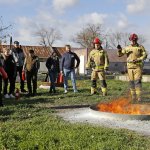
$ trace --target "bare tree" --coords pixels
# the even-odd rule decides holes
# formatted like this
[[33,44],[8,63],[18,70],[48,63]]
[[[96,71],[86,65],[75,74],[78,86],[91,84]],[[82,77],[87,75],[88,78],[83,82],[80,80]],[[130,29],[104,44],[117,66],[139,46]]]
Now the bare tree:
[[[109,41],[107,41],[108,43],[108,47],[112,49],[116,49],[116,48],[118,44],[122,45],[122,47],[124,47],[130,44],[129,38],[130,34],[131,33],[123,32],[112,32],[114,33],[110,33],[107,40]],[[139,41],[138,39],[139,44],[143,44],[146,40],[143,35],[138,35],[139,39]]]
[[92,47],[93,49],[93,41],[95,37],[100,37],[101,41],[104,37],[103,31],[102,29],[102,25],[100,24],[87,24],[86,26],[81,29],[81,31],[76,34],[72,39],[73,42],[77,43],[82,47],[91,49]]
[[11,36],[9,34],[8,32],[7,34],[8,29],[13,25],[5,25],[3,24],[3,20],[1,16],[0,18],[0,45],[3,41],[5,43],[6,42],[6,38]]
[[61,39],[62,37],[61,33],[56,29],[52,27],[48,28],[44,27],[40,27],[35,33],[35,35],[39,37],[39,44],[46,47],[50,47],[51,52],[53,50],[52,46],[53,48],[53,45],[56,41]]

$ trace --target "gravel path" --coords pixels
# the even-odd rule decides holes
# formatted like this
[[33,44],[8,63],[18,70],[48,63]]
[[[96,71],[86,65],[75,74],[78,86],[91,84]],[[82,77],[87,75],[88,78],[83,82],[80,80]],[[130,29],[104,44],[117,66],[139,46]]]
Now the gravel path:
[[57,114],[62,117],[65,120],[72,122],[72,123],[79,122],[93,124],[97,125],[104,126],[112,128],[122,128],[131,130],[135,131],[144,135],[150,135],[150,121],[131,120],[120,120],[108,118],[104,118],[103,116],[99,116],[92,114],[92,113],[89,108],[81,108],[79,109],[75,109],[62,111]]

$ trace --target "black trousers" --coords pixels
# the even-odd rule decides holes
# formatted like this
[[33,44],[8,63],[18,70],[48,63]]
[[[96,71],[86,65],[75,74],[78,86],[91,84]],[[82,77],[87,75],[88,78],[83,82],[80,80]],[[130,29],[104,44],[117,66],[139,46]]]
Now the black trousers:
[[[37,88],[37,72],[34,72],[30,71],[32,72],[28,71],[26,73],[27,85],[28,91],[31,95],[32,91],[35,95]],[[33,83],[33,88],[32,86]]]
[[[24,90],[24,81],[22,79],[22,72],[23,66],[17,66],[16,71],[17,71],[16,76],[18,72],[19,73],[20,81],[20,87],[21,91]],[[16,79],[15,78],[15,80],[16,80]]]
[[2,76],[0,74],[0,106],[4,105],[3,104],[2,99]]
[[9,89],[9,94],[13,94],[15,90],[15,77],[11,76],[13,75],[8,75],[8,78],[4,80],[4,86],[3,91],[4,95],[7,94],[8,82],[9,80],[10,84]]

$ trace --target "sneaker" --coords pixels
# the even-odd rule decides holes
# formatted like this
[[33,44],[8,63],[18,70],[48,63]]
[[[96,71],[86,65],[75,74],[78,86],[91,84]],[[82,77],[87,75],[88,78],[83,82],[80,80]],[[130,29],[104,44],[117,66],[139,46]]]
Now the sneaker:
[[11,97],[9,98],[14,98],[16,97],[12,94],[8,95]]
[[64,92],[65,94],[69,92],[67,91],[66,89]]
[[5,98],[7,99],[11,97],[7,94],[5,94],[4,97]]
[[78,93],[78,90],[74,90],[74,93]]

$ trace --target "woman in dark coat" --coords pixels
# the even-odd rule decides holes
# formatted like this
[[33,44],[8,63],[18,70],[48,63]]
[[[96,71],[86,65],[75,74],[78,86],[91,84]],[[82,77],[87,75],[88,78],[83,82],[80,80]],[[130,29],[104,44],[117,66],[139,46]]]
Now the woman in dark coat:
[[[3,50],[3,65],[4,69],[6,72],[8,76],[8,78],[6,79],[4,79],[4,89],[3,87],[4,98],[15,98],[14,94],[15,86],[16,69],[16,65],[15,61],[13,57],[10,53],[10,50],[5,48]],[[10,83],[9,92],[7,92],[8,84],[8,80]]]
[[50,87],[50,91],[48,92],[53,93],[51,92],[56,93],[55,84],[59,71],[60,73],[59,64],[59,58],[56,53],[57,52],[53,52],[49,58],[48,58],[46,62],[46,66],[48,70],[50,80],[51,84]]

